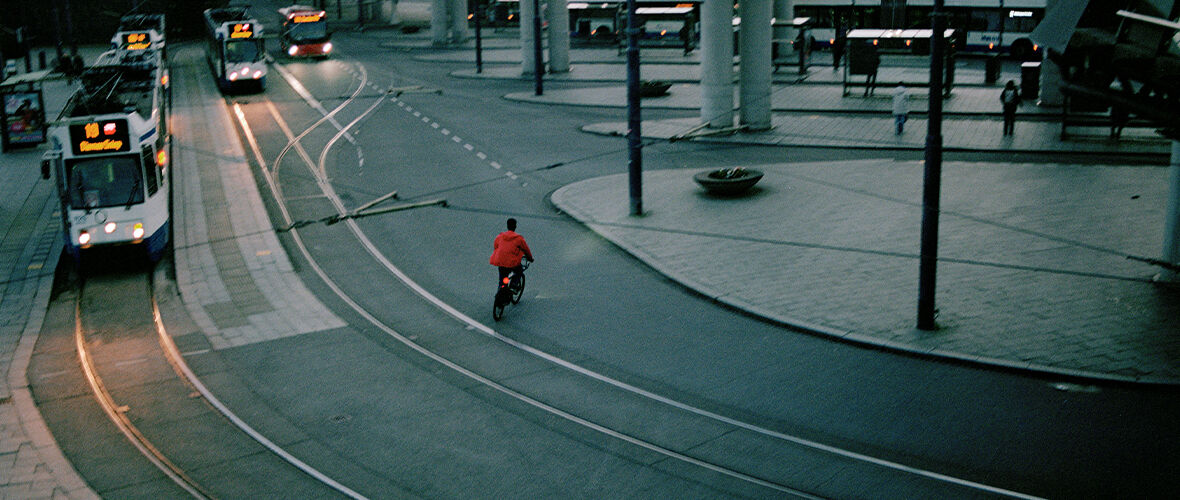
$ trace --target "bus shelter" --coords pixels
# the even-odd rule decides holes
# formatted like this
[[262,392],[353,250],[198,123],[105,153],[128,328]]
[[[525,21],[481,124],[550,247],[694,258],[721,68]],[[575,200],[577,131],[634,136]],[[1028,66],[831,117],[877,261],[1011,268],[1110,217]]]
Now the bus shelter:
[[41,81],[50,72],[40,71],[15,76],[0,83],[0,100],[2,104],[0,111],[0,150],[6,152],[15,147],[31,147],[44,143],[46,139],[46,120]]
[[775,20],[772,24],[772,58],[775,72],[777,72],[780,66],[798,66],[798,74],[805,74],[810,64],[810,56],[812,48],[812,37],[811,33],[812,21],[810,17],[798,17],[788,21]]
[[[897,30],[869,29],[850,30],[847,36],[847,62],[843,76],[843,95],[847,96],[851,87],[865,87],[865,96],[873,94],[876,87],[882,86],[890,88],[903,84],[912,87],[929,87],[929,81],[922,82],[900,81],[878,81],[877,77],[880,66],[881,56],[885,54],[906,55],[930,55],[930,42],[934,31],[929,29]],[[953,89],[955,52],[954,48],[955,30],[948,29],[943,33],[945,38],[943,92],[944,97],[948,97]]]

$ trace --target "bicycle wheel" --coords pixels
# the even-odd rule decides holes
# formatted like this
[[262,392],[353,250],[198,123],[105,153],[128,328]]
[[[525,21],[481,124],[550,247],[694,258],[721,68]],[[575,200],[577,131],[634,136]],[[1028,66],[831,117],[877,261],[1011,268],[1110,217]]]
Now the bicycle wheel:
[[511,298],[511,302],[514,304],[518,303],[522,297],[525,286],[525,274],[518,275],[518,285],[513,291]]
[[506,304],[497,298],[494,302],[492,313],[494,321],[498,321],[502,318],[505,308]]

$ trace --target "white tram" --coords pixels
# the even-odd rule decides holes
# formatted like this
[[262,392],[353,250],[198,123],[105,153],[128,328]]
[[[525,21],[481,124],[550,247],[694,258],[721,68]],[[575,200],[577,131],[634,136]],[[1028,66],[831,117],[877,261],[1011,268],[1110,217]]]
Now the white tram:
[[265,57],[265,47],[263,37],[263,26],[243,7],[230,7],[204,10],[207,31],[206,36],[207,41],[206,56],[220,89],[226,91],[247,85],[261,91],[265,89],[265,81],[268,69]]
[[170,186],[167,167],[169,138],[167,130],[168,98],[166,61],[163,56],[162,15],[158,31],[133,29],[115,34],[116,48],[100,55],[93,66],[86,68],[81,77],[81,86],[69,100],[58,118],[48,129],[53,150],[43,156],[42,173],[45,178],[54,173],[60,200],[66,251],[76,259],[93,246],[140,245],[154,262],[164,254],[170,240]]

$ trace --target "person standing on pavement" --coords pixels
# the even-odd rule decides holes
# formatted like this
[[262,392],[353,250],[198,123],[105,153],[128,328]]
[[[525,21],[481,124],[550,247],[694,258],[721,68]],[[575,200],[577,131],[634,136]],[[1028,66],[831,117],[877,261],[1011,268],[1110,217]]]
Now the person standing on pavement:
[[909,100],[910,94],[907,88],[903,85],[899,84],[894,91],[892,99],[892,112],[895,120],[896,134],[899,135],[903,134],[904,125],[908,118],[909,108]]
[[1014,131],[1014,124],[1016,116],[1016,112],[1021,103],[1021,98],[1019,90],[1013,80],[1009,80],[1006,85],[1000,96],[1003,112],[1003,135],[1013,135]]
[[847,41],[845,28],[842,21],[838,21],[835,36],[832,44],[833,62],[833,71],[838,70],[841,60],[843,57]]

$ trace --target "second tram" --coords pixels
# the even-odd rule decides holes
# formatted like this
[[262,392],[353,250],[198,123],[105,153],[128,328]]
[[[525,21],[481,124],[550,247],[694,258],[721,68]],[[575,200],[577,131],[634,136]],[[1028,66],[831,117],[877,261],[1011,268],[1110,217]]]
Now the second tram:
[[221,90],[227,91],[245,86],[250,86],[259,91],[264,90],[268,68],[265,56],[265,49],[262,24],[251,16],[246,8],[238,7],[209,9],[204,12],[207,30],[207,40],[206,57]]

